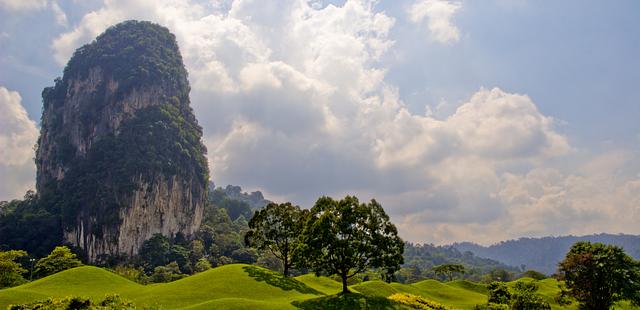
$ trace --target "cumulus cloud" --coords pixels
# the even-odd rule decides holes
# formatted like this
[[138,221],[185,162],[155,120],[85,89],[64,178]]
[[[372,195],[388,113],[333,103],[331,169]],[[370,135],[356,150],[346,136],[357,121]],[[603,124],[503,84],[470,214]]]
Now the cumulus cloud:
[[11,91],[0,85],[0,173],[3,177],[3,181],[0,185],[0,200],[7,200],[22,197],[26,190],[33,188],[35,172],[35,166],[33,161],[34,155],[33,148],[37,140],[38,134],[38,130],[35,123],[28,116],[22,104],[21,96],[16,92]]
[[[566,137],[555,128],[556,121],[540,112],[530,97],[496,88],[480,89],[450,115],[442,118],[411,113],[400,98],[398,88],[385,80],[386,69],[381,57],[394,47],[389,34],[396,20],[383,12],[376,11],[375,1],[349,0],[340,6],[330,5],[322,6],[306,1],[270,1],[242,0],[212,3],[143,0],[139,1],[109,0],[98,10],[86,14],[74,28],[55,39],[52,45],[56,59],[63,65],[77,47],[91,40],[109,25],[130,18],[151,20],[166,26],[176,35],[190,76],[192,101],[198,118],[204,128],[213,178],[219,184],[236,184],[265,191],[270,196],[293,201],[307,207],[320,195],[356,194],[366,199],[375,197],[382,202],[399,226],[403,237],[413,241],[442,242],[465,240],[488,242],[551,229],[543,217],[535,217],[533,202],[520,203],[517,188],[530,188],[520,183],[539,174],[545,161],[571,154],[572,148]],[[447,42],[458,39],[458,30],[448,22],[460,4],[440,1],[420,1],[414,5],[416,22],[427,18],[436,40]],[[576,195],[568,198],[573,204],[558,204],[557,216],[569,218],[576,215],[573,206],[579,203]],[[633,185],[613,182],[612,187],[633,189]],[[567,230],[581,226],[578,222],[566,221]],[[583,211],[583,219],[592,218],[592,213]],[[560,180],[572,177],[559,172]],[[521,219],[517,210],[528,218]]]
[[462,7],[462,3],[445,0],[417,0],[408,10],[408,14],[411,21],[417,24],[421,24],[426,18],[427,22],[427,25],[433,40],[443,43],[450,43],[459,41],[460,34],[458,29],[452,21],[453,15]]

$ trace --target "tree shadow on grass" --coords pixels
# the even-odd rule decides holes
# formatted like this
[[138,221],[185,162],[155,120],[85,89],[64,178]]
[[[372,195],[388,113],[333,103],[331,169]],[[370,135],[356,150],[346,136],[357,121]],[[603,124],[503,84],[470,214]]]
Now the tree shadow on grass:
[[288,291],[295,290],[301,293],[306,294],[325,295],[325,294],[314,289],[301,282],[276,272],[253,266],[247,266],[242,268],[249,276],[259,281],[263,281],[268,284],[282,289]]
[[292,302],[292,305],[298,308],[307,310],[342,309],[404,309],[400,305],[384,297],[373,297],[355,293],[348,293],[316,298],[303,301],[296,301]]

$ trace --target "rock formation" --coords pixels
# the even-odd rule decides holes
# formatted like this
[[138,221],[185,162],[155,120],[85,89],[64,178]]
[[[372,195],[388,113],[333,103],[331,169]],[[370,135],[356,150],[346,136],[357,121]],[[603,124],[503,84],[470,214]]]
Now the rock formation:
[[93,41],[77,50],[65,68],[63,77],[56,80],[55,86],[44,89],[41,135],[38,141],[36,156],[38,193],[42,202],[60,213],[64,229],[64,241],[83,249],[89,260],[93,262],[110,257],[135,255],[144,241],[156,233],[167,235],[182,233],[190,236],[200,225],[207,193],[208,171],[204,146],[201,141],[202,132],[189,105],[189,87],[187,76],[175,38],[166,28],[149,22],[127,21],[111,27]]

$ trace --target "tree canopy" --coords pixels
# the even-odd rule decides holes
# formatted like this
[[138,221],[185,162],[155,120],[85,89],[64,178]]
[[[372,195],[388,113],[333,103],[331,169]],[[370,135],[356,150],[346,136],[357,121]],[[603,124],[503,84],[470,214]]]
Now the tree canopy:
[[42,277],[50,275],[61,271],[80,266],[82,265],[81,261],[77,259],[76,254],[72,253],[68,247],[64,246],[58,246],[47,256],[41,259],[36,263],[35,268],[35,272],[38,277]]
[[24,282],[25,280],[22,275],[27,271],[15,260],[22,257],[27,256],[27,252],[20,250],[12,250],[8,251],[0,251],[0,289],[13,286],[18,285]]
[[578,300],[583,308],[588,310],[603,309],[608,309],[618,300],[629,300],[636,305],[640,305],[640,263],[634,260],[624,252],[622,248],[616,246],[599,243],[577,242],[571,248],[564,259],[559,265],[559,273],[562,280],[564,280],[569,294]]
[[433,267],[433,271],[437,274],[446,275],[450,282],[451,280],[452,282],[454,274],[464,274],[465,272],[465,268],[463,265],[459,264],[444,264]]
[[269,250],[276,257],[282,261],[284,274],[289,276],[289,269],[293,266],[292,251],[301,234],[304,227],[304,221],[305,217],[308,212],[303,212],[300,208],[289,203],[278,204],[274,203],[269,203],[266,207],[255,212],[248,224],[250,229],[245,235],[245,244],[260,250]]
[[403,262],[403,255],[404,246],[403,242],[398,236],[396,227],[390,221],[382,206],[377,201],[371,200],[368,204],[360,203],[356,197],[347,196],[341,200],[335,200],[329,197],[320,197],[311,209],[299,244],[296,248],[296,260],[304,265],[309,267],[318,274],[336,274],[341,277],[343,286],[343,293],[348,293],[347,280],[359,273],[371,268],[381,268],[389,275],[396,271]]

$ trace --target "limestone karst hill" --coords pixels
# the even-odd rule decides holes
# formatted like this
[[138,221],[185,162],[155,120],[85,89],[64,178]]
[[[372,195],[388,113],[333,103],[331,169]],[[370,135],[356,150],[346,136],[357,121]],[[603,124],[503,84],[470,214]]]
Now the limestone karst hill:
[[36,158],[37,172],[37,190],[46,209],[61,213],[65,242],[82,248],[91,262],[111,256],[130,256],[136,254],[143,242],[155,233],[169,234],[182,233],[186,235],[192,234],[200,224],[207,193],[208,173],[205,148],[201,141],[202,131],[189,104],[189,83],[175,37],[167,28],[149,22],[127,21],[109,28],[92,42],[76,50],[66,67],[62,78],[56,79],[55,85],[44,89],[41,135],[38,141]]

